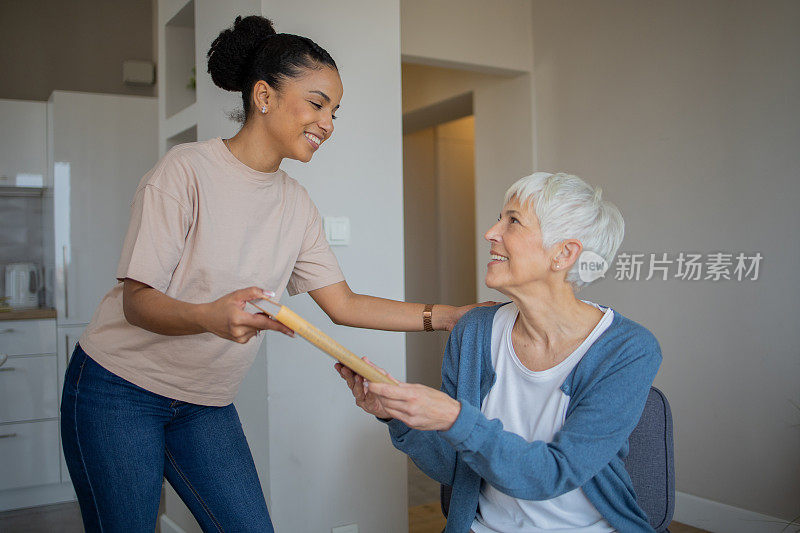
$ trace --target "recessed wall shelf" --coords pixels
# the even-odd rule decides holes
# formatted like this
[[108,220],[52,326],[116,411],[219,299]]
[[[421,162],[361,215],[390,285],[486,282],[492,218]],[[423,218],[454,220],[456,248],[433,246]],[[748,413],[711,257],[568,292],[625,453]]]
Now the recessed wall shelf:
[[196,89],[191,86],[191,80],[196,79],[195,58],[195,0],[190,0],[167,22],[164,29],[166,74],[165,79],[165,117],[171,117],[196,102]]

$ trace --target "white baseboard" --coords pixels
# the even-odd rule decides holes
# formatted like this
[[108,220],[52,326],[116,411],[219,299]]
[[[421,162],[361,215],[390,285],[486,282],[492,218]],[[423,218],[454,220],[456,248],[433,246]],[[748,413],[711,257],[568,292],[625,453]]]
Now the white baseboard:
[[162,514],[160,517],[160,529],[161,533],[185,533],[183,529],[166,515]]
[[787,521],[774,517],[720,503],[685,493],[677,492],[676,505],[673,521],[685,524],[706,530],[715,533],[779,533],[786,530]]

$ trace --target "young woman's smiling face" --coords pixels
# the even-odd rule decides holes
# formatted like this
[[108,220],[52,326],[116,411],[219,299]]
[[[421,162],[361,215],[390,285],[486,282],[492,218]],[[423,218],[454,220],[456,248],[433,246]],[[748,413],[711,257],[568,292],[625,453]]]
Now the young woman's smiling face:
[[[270,139],[283,157],[308,162],[319,147],[333,135],[335,114],[339,106],[343,93],[343,88],[338,72],[329,66],[306,70],[299,76],[285,79],[277,91],[269,90],[267,100],[267,112],[264,118],[268,129]],[[255,114],[261,114],[262,102],[255,109]]]

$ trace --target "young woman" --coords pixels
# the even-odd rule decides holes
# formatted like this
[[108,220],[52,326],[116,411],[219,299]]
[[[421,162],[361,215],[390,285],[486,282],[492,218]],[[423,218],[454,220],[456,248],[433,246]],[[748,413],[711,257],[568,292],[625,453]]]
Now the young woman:
[[397,331],[451,328],[467,309],[399,302],[352,293],[326,241],[319,213],[303,187],[278,168],[285,157],[306,162],[333,135],[335,114],[342,96],[342,85],[332,56],[308,38],[275,32],[268,19],[250,15],[219,34],[208,53],[208,70],[219,87],[242,93],[244,126],[234,137],[181,145],[170,150],[142,180],[132,204],[132,214],[117,273],[118,283],[104,297],[74,352],[66,374],[61,408],[63,449],[87,531],[152,531],[155,527],[163,476],[174,487],[205,531],[272,531],[271,521],[246,439],[232,401],[261,344],[255,337],[263,330],[292,331],[262,314],[251,314],[245,303],[254,299],[307,292],[336,324]]

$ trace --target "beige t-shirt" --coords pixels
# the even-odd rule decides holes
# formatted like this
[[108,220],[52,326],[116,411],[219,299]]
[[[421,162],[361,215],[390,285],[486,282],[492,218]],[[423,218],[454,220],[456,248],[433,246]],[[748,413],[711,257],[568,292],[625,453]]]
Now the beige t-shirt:
[[[271,173],[257,172],[242,163],[232,155],[219,137],[208,141],[180,145],[170,150],[142,180],[132,203],[131,218],[116,276],[120,281],[127,277],[145,283],[177,300],[193,303],[211,302],[232,291],[253,286],[274,291],[278,299],[285,288],[292,295],[320,288],[345,279],[326,240],[320,215],[305,189],[281,170]],[[263,337],[253,337],[247,344],[238,344],[210,333],[182,336],[163,336],[129,324],[123,315],[123,283],[117,283],[104,297],[79,342],[83,349],[105,369],[147,390],[174,399],[204,405],[223,406],[232,402],[246,371],[250,368]]]

